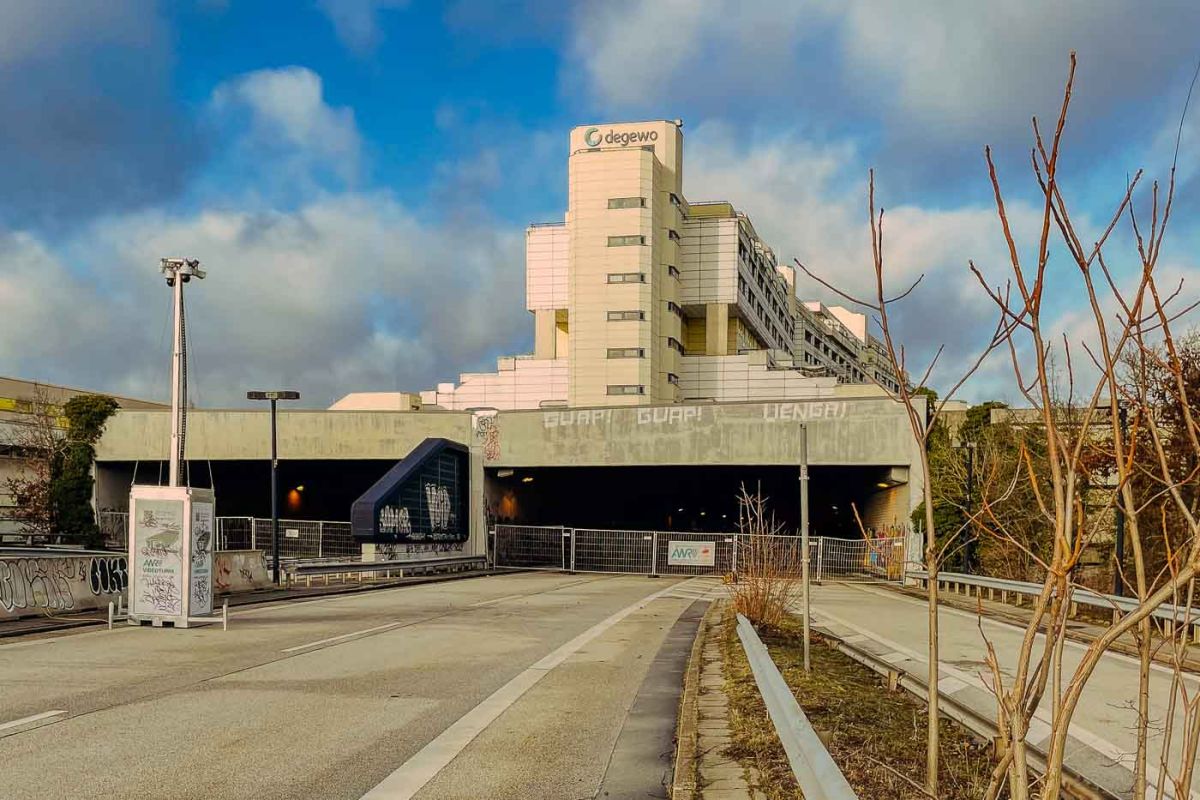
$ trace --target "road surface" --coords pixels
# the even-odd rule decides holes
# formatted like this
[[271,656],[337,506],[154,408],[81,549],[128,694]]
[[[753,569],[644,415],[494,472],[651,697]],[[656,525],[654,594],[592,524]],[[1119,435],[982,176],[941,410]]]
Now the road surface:
[[526,573],[489,577],[257,607],[231,612],[230,626],[180,630],[124,627],[0,645],[0,798],[369,798],[373,800],[479,798],[592,798],[633,778],[641,797],[666,796],[657,788],[668,760],[679,676],[710,581]]
[[[1138,669],[1136,661],[1119,653],[1106,654],[1087,685],[1072,721],[1067,761],[1104,787],[1125,795],[1131,787],[1135,734]],[[830,583],[812,588],[813,624],[828,626],[832,633],[859,646],[867,645],[877,656],[922,679],[927,672],[927,618],[925,602],[880,586]],[[1005,677],[1011,677],[1025,628],[995,619],[983,619],[982,626],[976,614],[944,606],[939,613],[941,691],[994,720],[995,700],[991,693],[984,635],[993,643]],[[1151,717],[1158,725],[1166,717],[1171,677],[1169,669],[1155,664],[1151,678]],[[1050,732],[1050,693],[1049,688],[1026,739],[1036,746],[1044,744]],[[1069,640],[1063,650],[1064,681],[1072,674],[1086,646]],[[1157,777],[1157,755],[1161,746],[1161,734],[1152,730],[1150,778]],[[1194,676],[1189,681],[1194,693],[1200,686]]]

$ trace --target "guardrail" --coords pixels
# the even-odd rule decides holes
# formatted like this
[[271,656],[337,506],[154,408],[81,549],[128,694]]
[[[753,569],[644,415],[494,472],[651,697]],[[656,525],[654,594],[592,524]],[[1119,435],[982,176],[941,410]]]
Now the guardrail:
[[751,624],[743,615],[737,614],[737,631],[768,713],[786,753],[794,775],[806,800],[857,800],[857,796],[817,735]]
[[351,561],[316,563],[297,562],[283,566],[289,585],[304,577],[306,586],[311,586],[312,577],[324,576],[327,584],[330,576],[339,575],[343,581],[348,576],[356,576],[361,581],[364,575],[383,573],[385,578],[411,576],[415,574],[428,574],[432,572],[453,572],[485,568],[487,564],[486,556],[460,556],[424,559],[407,559],[369,562]]
[[[921,703],[927,702],[927,689],[923,677],[914,675],[864,648],[846,641],[824,628],[820,631],[840,652],[883,677],[889,690],[903,689]],[[939,707],[942,713],[958,722],[984,741],[996,741],[999,732],[994,721],[969,705],[959,701],[947,693],[939,692]],[[1064,796],[1081,800],[1116,800],[1116,795],[1102,788],[1069,765],[1063,764]],[[1032,745],[1029,749],[1029,760],[1034,769],[1045,772],[1045,754]]]
[[[939,588],[947,587],[953,591],[962,590],[969,597],[973,586],[976,590],[976,596],[982,597],[982,590],[987,589],[991,600],[998,591],[1003,602],[1007,602],[1010,592],[1016,599],[1016,604],[1020,606],[1020,598],[1040,596],[1043,588],[1042,584],[983,576],[958,573],[938,573]],[[1084,605],[1114,611],[1131,612],[1140,605],[1136,598],[1101,593],[1079,586],[1073,586],[1070,601],[1073,605]],[[1200,644],[1200,613],[1194,608],[1163,604],[1153,611],[1151,616],[1169,625],[1187,624],[1195,641]],[[924,584],[928,584],[928,572],[924,570],[909,570],[908,577]]]

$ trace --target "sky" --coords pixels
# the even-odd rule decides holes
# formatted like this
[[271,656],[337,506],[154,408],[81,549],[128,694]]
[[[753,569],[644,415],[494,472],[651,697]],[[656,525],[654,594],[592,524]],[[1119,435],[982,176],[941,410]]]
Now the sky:
[[[875,169],[877,201],[886,209],[885,256],[889,286],[901,289],[923,273],[920,287],[892,312],[913,373],[944,343],[934,383],[950,384],[994,325],[996,312],[967,267],[972,259],[993,284],[1004,283],[1007,258],[982,151],[991,145],[1022,254],[1031,257],[1041,213],[1029,164],[1032,116],[1048,125],[1057,115],[1071,49],[1080,59],[1059,177],[1084,235],[1100,232],[1136,169],[1167,180],[1185,100],[1200,53],[1200,4],[1186,0],[969,3],[935,0],[914,4],[861,0],[445,0],[321,0],[285,4],[252,0],[11,0],[0,9],[0,374],[155,399],[168,394],[170,295],[157,271],[160,256],[199,257],[209,277],[188,285],[191,400],[201,406],[241,406],[248,388],[297,388],[306,406],[323,407],[350,391],[421,390],[494,365],[495,356],[530,350],[533,318],[524,310],[523,231],[530,222],[560,220],[565,209],[568,131],[574,125],[649,118],[685,120],[684,192],[690,201],[726,199],[746,213],[783,262],[800,261],[850,292],[869,292],[872,279],[866,193],[868,169]],[[1160,269],[1195,297],[1200,272],[1200,99],[1182,124],[1174,217]],[[1072,265],[1056,250],[1051,255],[1046,321],[1067,336],[1087,340],[1087,312]],[[992,357],[966,387],[966,399],[1016,399],[1007,358]],[[1123,224],[1108,257],[1120,279],[1135,274],[1136,254]],[[801,275],[798,294],[835,303],[832,293]]]

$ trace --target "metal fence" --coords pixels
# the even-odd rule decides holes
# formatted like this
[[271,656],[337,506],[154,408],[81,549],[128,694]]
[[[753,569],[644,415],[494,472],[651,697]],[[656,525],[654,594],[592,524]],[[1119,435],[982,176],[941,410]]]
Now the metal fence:
[[[794,536],[752,536],[743,534],[589,529],[557,526],[526,526],[498,525],[492,532],[491,550],[497,567],[654,575],[722,576],[752,568],[769,560],[777,570],[800,570],[800,540]],[[902,580],[905,570],[905,538],[844,540],[827,537],[810,538],[810,562],[815,580]]]
[[[362,546],[352,535],[350,523],[341,521],[317,521],[281,519],[279,523],[280,541],[280,558],[305,560],[320,559],[356,559],[361,556]],[[240,517],[217,517],[217,550],[263,549],[269,557],[273,554],[272,539],[272,521],[268,518]],[[128,525],[128,512],[108,512],[98,514],[98,523],[108,546],[113,549],[121,550],[127,547]]]

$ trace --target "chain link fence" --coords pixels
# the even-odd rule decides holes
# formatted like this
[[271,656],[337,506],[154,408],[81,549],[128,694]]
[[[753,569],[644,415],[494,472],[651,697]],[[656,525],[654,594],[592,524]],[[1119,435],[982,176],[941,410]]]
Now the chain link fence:
[[[722,576],[739,572],[739,552],[744,561],[752,551],[761,554],[763,546],[779,552],[774,563],[800,565],[800,542],[797,536],[751,536],[746,534],[586,529],[555,526],[525,526],[499,525],[492,532],[492,554],[497,567],[650,575]],[[868,580],[902,581],[905,568],[905,539],[901,537],[881,539],[839,539],[828,537],[811,537],[809,560],[815,580],[855,581]]]
[[[279,524],[280,558],[300,560],[344,560],[361,558],[362,545],[352,536],[350,522],[280,519]],[[217,551],[263,549],[269,558],[273,555],[272,538],[272,521],[268,518],[240,517],[217,517]],[[98,516],[98,524],[108,547],[115,550],[127,549],[129,520],[127,512],[103,511]]]

